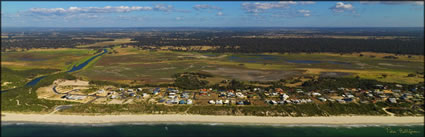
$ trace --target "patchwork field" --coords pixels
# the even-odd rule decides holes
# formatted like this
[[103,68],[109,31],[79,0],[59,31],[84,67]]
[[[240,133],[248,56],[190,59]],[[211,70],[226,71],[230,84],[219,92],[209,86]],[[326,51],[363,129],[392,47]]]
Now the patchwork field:
[[[393,82],[410,84],[423,82],[424,63],[423,56],[414,56],[373,53],[343,54],[324,53],[304,54],[306,53],[294,54],[280,54],[276,53],[254,54],[207,53],[187,52],[182,52],[163,50],[156,51],[142,50],[131,47],[124,48],[114,47],[111,51],[112,53],[103,56],[86,69],[75,73],[75,75],[90,80],[105,80],[128,84],[150,84],[173,83],[173,74],[187,72],[205,72],[213,75],[214,77],[206,79],[212,83],[216,83],[223,80],[236,79],[244,81],[274,81],[282,79],[291,79],[306,75],[312,76],[353,77],[359,76],[360,78],[371,79],[387,82]],[[386,56],[395,56],[399,59],[393,59],[383,58]]]

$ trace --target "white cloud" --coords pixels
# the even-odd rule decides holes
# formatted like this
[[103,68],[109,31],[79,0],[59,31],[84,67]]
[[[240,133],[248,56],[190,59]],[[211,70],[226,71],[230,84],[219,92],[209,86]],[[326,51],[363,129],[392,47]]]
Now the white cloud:
[[416,1],[415,3],[416,5],[423,6],[424,5],[424,1]]
[[156,4],[154,8],[153,9],[157,11],[162,11],[169,12],[174,10],[174,7],[172,5],[162,4]]
[[219,11],[219,13],[218,11],[216,15],[218,16],[222,16],[223,14],[223,12]]
[[300,5],[304,5],[315,4],[317,2],[311,1],[303,1],[298,3],[302,4]]
[[176,17],[177,22],[178,21],[184,19],[181,17]]
[[222,10],[222,8],[215,6],[204,4],[199,4],[192,7],[196,10],[210,9],[208,10]]
[[298,10],[297,12],[301,14],[306,17],[310,16],[311,14],[310,15],[310,10],[306,10],[302,9],[304,10]]
[[374,4],[378,4],[393,5],[411,4],[416,5],[420,5],[418,6],[424,5],[424,2],[422,1],[362,1],[358,3],[363,4],[369,5]]
[[354,10],[354,7],[350,4],[345,4],[342,2],[337,2],[336,5],[331,7],[330,9],[334,11],[335,12],[343,12],[349,10]]
[[258,13],[266,11],[264,10],[274,9],[289,8],[290,6],[291,5],[295,5],[296,3],[297,2],[289,1],[280,1],[282,2],[277,2],[263,3],[259,2],[251,3],[242,3],[241,5],[244,10],[250,13]]
[[104,7],[69,7],[68,9],[60,8],[31,8],[28,12],[33,14],[46,15],[67,15],[72,14],[91,13],[120,13],[124,12],[141,11],[149,11],[153,9],[152,7],[144,6],[146,7],[136,6],[131,6],[133,7],[125,6],[118,6],[116,7],[106,6]]

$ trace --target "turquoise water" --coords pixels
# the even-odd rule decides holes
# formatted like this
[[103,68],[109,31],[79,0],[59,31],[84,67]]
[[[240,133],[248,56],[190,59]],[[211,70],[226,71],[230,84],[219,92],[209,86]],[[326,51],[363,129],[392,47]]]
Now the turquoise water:
[[1,130],[2,130],[1,136],[29,136],[33,137],[40,136],[46,137],[51,136],[120,136],[124,137],[131,136],[159,136],[163,137],[172,136],[244,136],[248,137],[253,136],[293,136],[297,137],[312,136],[329,136],[333,137],[346,136],[367,136],[371,137],[378,136],[384,136],[388,137],[397,136],[424,136],[424,125],[408,126],[326,126],[283,126],[247,125],[243,126],[237,125],[207,124],[137,124],[115,125],[79,125],[29,124],[2,124]]

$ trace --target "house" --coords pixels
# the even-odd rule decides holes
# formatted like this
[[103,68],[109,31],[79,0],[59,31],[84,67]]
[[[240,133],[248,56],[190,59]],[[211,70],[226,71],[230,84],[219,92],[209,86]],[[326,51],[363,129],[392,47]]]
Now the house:
[[232,92],[227,92],[227,97],[235,97],[236,95]]
[[226,97],[226,92],[220,92],[219,97]]
[[215,101],[214,100],[210,100],[209,103],[210,104],[215,104]]
[[403,86],[399,84],[394,85],[399,88],[402,88]]
[[321,96],[321,94],[316,92],[312,92],[311,95],[314,96]]
[[179,90],[172,88],[170,88],[166,89],[170,92],[177,93],[179,92]]
[[102,89],[100,90],[98,90],[97,93],[100,94],[104,93],[106,91]]
[[188,103],[184,100],[181,100],[180,99],[179,104],[185,104]]
[[229,100],[225,100],[224,99],[223,104],[229,104],[231,102]]
[[311,103],[314,102],[310,99],[306,99],[307,103]]
[[141,88],[137,88],[137,91],[142,91],[144,89]]
[[319,101],[326,102],[327,100],[328,99],[321,97],[317,99],[321,100]]
[[193,104],[192,100],[190,99],[188,99],[187,102],[187,104]]
[[285,94],[284,93],[281,97],[282,100],[285,100],[289,98],[289,96]]
[[208,91],[205,89],[201,89],[199,93],[201,96],[205,96],[208,95]]
[[134,93],[129,93],[128,95],[132,97],[136,96],[136,94]]
[[242,102],[244,103],[242,104],[246,105],[250,105],[252,103],[248,100],[246,100]]
[[157,102],[161,103],[165,102],[165,99],[162,99]]
[[367,93],[368,98],[369,97],[373,97],[373,94],[369,93]]
[[293,102],[290,100],[285,100],[285,103],[290,104]]
[[243,101],[239,101],[235,103],[238,105],[244,105],[244,102]]
[[111,99],[115,99],[119,97],[116,95],[111,95],[110,97]]
[[351,98],[346,98],[342,99],[346,102],[350,102],[354,100]]
[[216,104],[223,104],[223,101],[221,100],[216,100]]
[[270,100],[269,103],[273,105],[276,104],[277,104],[277,102],[273,100]]
[[391,103],[397,103],[396,98],[388,98],[388,101]]
[[145,98],[149,96],[147,93],[142,93],[142,97]]
[[119,91],[124,91],[124,88],[119,88]]
[[281,104],[285,104],[285,101],[279,101],[276,103]]
[[346,103],[346,101],[341,99],[340,99],[335,100],[339,103],[344,104],[342,103]]
[[189,98],[189,93],[186,92],[182,94],[179,96],[182,98]]
[[165,103],[170,104],[178,104],[179,102],[175,99],[171,99],[173,100],[167,100],[167,102]]
[[247,97],[240,92],[237,92],[236,95],[238,98],[245,98]]
[[131,89],[126,90],[129,92],[133,92],[135,90]]

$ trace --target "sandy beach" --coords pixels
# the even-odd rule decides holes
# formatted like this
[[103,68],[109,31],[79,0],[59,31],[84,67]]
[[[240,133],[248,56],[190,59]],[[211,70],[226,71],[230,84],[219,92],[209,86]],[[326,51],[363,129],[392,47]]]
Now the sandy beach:
[[166,115],[103,115],[96,116],[50,114],[31,114],[9,113],[2,113],[1,120],[4,122],[25,122],[48,123],[81,124],[92,124],[115,123],[191,123],[216,123],[239,124],[325,124],[336,125],[359,124],[424,124],[424,116],[414,117],[405,117],[383,116],[341,116],[319,117],[269,117],[247,116],[225,116],[203,115],[184,115],[180,114]]

